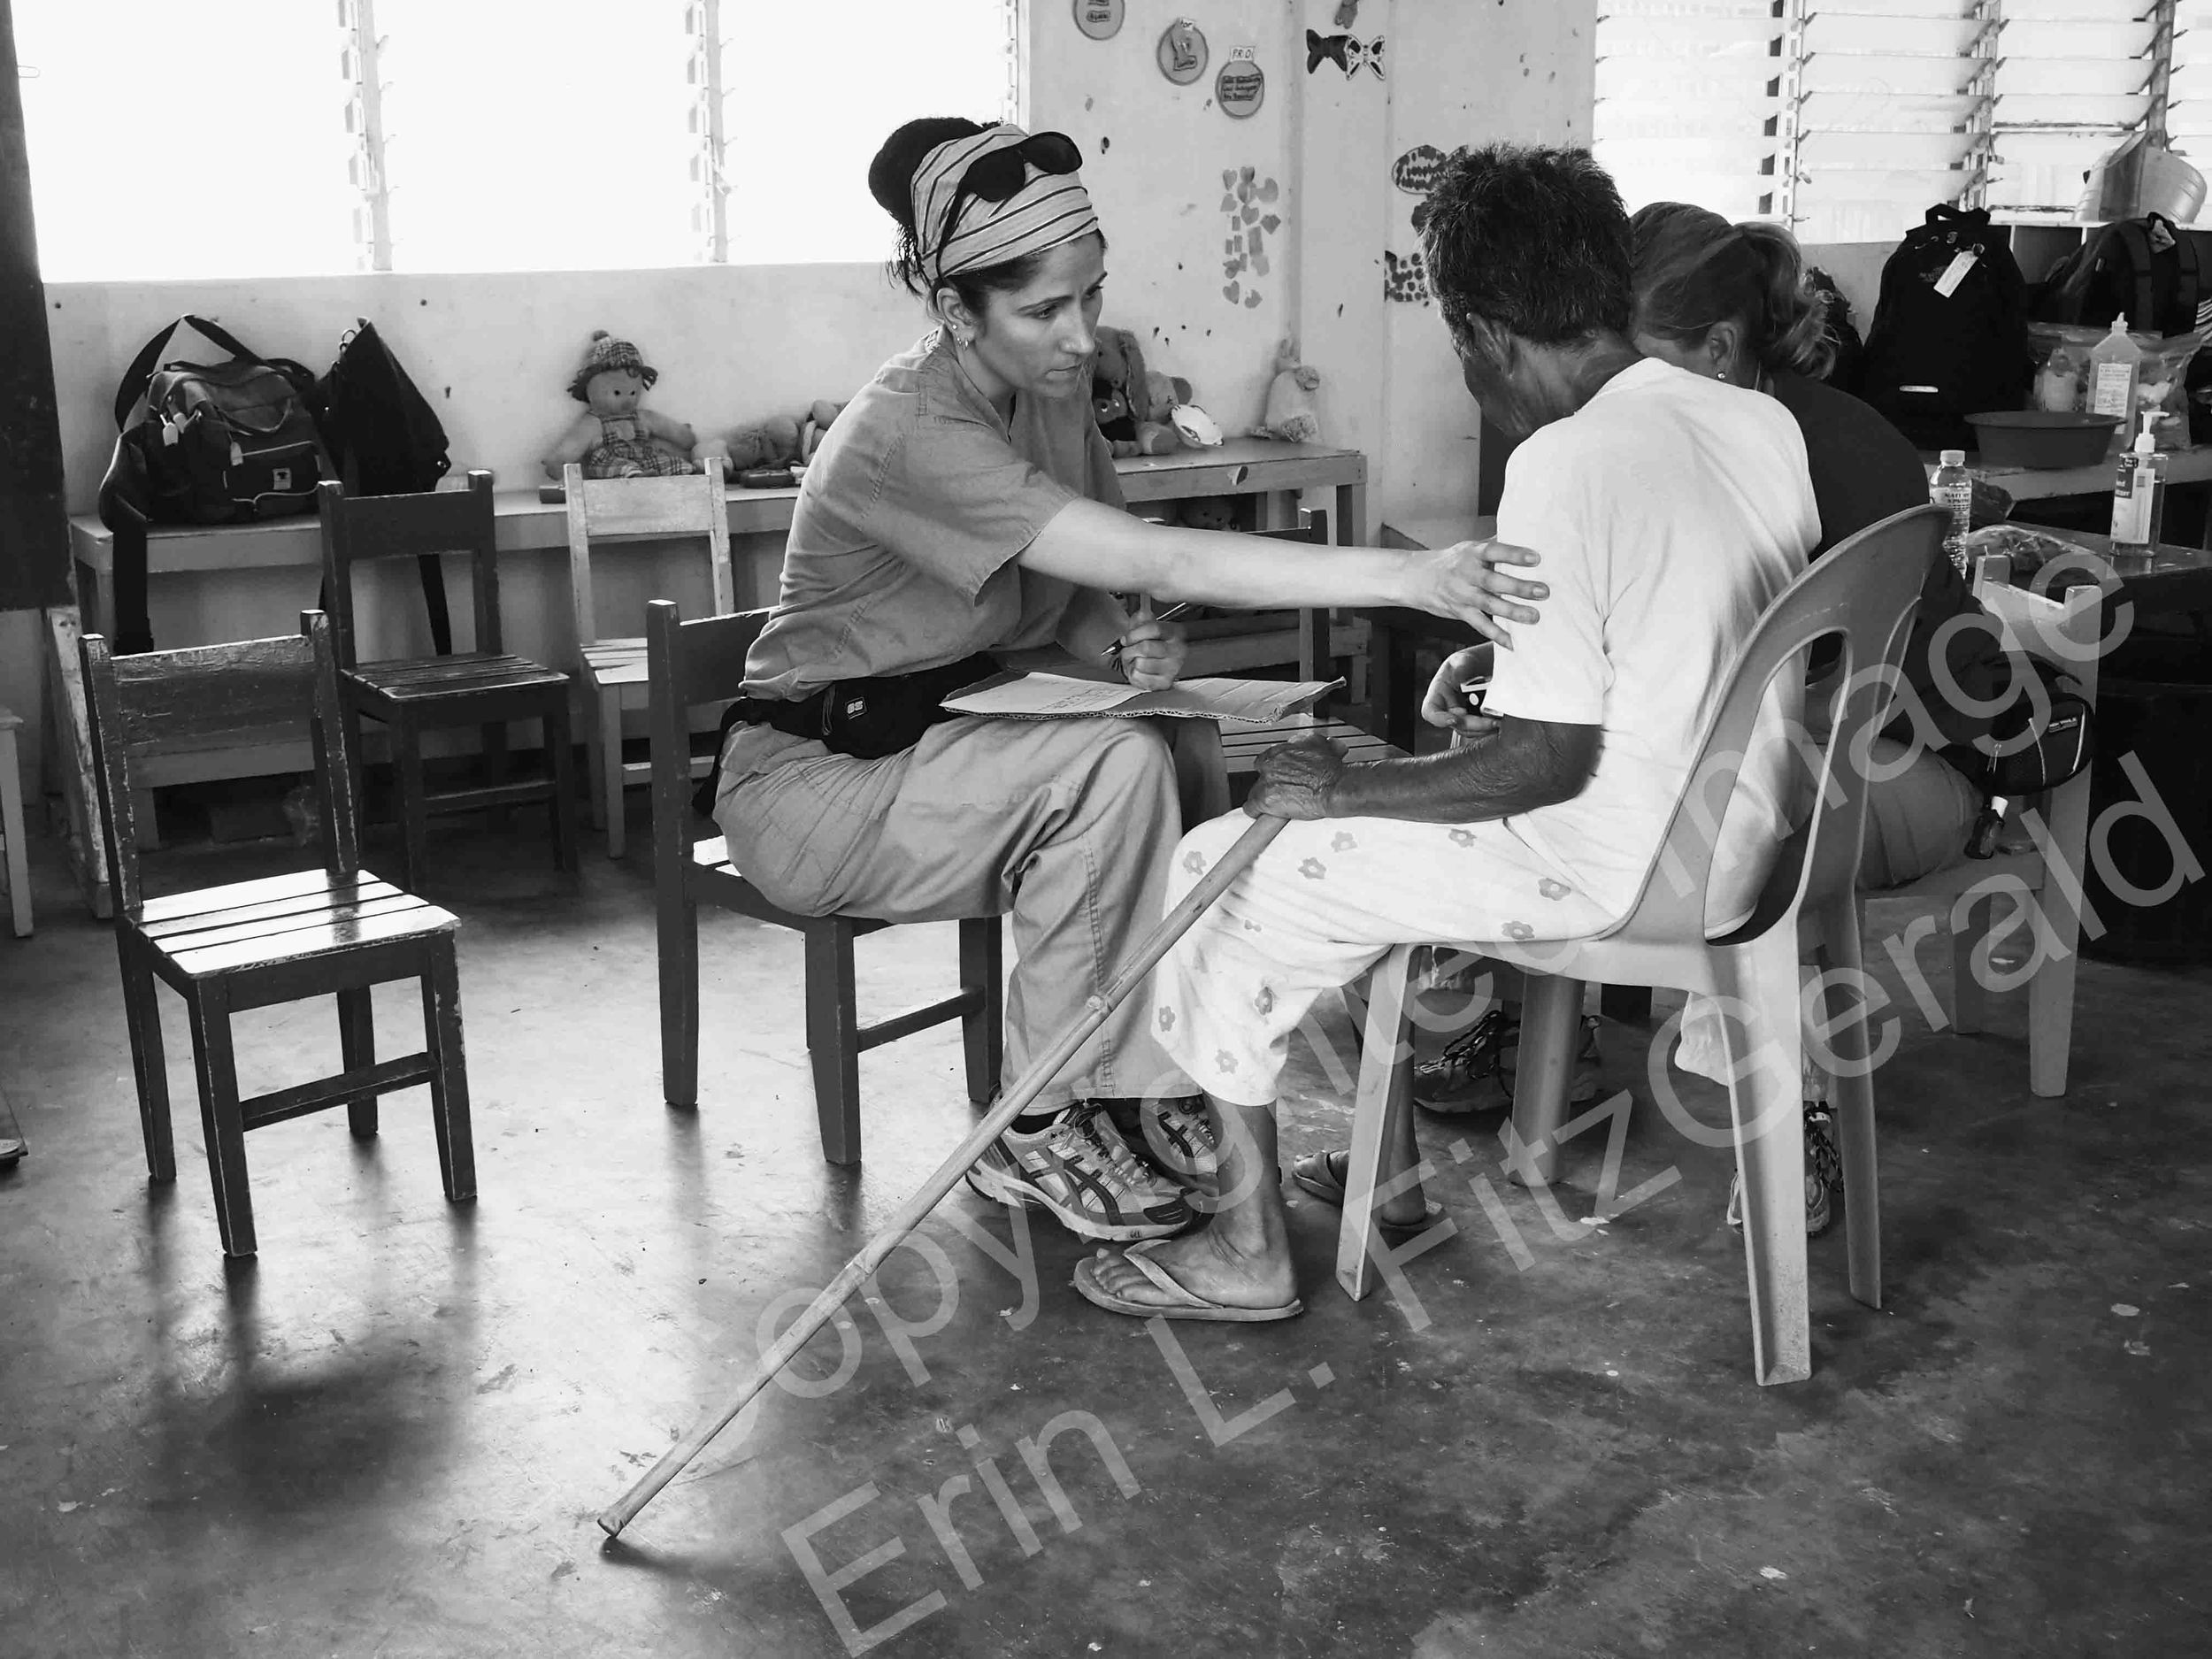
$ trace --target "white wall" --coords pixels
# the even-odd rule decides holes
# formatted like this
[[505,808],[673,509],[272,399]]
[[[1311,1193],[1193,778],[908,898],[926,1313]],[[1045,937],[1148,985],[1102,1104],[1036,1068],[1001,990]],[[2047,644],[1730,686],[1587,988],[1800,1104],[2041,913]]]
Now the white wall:
[[[1417,199],[1390,185],[1387,165],[1417,145],[1444,150],[1502,141],[1563,145],[1589,142],[1594,76],[1594,0],[1550,0],[1462,6],[1400,0],[1391,51],[1394,82],[1386,148],[1372,187],[1388,200],[1387,247],[1402,258],[1420,248],[1410,218]],[[1464,520],[1475,512],[1479,419],[1433,303],[1387,303],[1387,466],[1377,495],[1381,516]]]

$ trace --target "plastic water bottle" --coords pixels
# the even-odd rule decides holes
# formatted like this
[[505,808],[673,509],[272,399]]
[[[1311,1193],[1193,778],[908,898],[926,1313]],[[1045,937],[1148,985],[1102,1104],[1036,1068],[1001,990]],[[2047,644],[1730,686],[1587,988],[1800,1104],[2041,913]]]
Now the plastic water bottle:
[[1964,574],[1967,557],[1962,541],[1970,527],[1973,479],[1964,464],[1964,451],[1949,449],[1939,452],[1939,466],[1930,481],[1931,503],[1947,509],[1951,521],[1943,543],[1955,565]]

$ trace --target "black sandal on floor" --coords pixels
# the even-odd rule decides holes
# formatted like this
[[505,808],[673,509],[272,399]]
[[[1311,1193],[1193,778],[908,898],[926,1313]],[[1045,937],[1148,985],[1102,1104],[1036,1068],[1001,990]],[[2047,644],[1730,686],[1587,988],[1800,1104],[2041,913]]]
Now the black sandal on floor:
[[[1292,1177],[1299,1188],[1340,1210],[1346,1198],[1342,1175],[1338,1173],[1337,1159],[1348,1160],[1348,1151],[1325,1151],[1300,1156],[1293,1164]],[[1413,1224],[1379,1219],[1378,1226],[1386,1241],[1396,1244],[1418,1236],[1444,1218],[1443,1208],[1437,1202],[1429,1199],[1424,1218]]]

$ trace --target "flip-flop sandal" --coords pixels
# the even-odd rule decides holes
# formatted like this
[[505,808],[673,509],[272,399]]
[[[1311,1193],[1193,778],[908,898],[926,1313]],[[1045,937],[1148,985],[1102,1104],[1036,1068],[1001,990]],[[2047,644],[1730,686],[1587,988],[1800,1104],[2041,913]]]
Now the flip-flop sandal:
[[1097,1278],[1099,1256],[1087,1256],[1078,1263],[1073,1275],[1073,1286],[1088,1301],[1106,1310],[1132,1317],[1233,1323],[1263,1323],[1286,1319],[1302,1313],[1302,1302],[1295,1298],[1281,1307],[1250,1309],[1219,1304],[1199,1296],[1173,1279],[1164,1266],[1150,1259],[1150,1253],[1166,1240],[1152,1240],[1128,1245],[1123,1255],[1157,1288],[1172,1299],[1165,1303],[1140,1302],[1118,1296],[1102,1287]]
[[[1346,1194],[1342,1180],[1335,1174],[1332,1163],[1337,1153],[1323,1152],[1302,1156],[1293,1165],[1293,1179],[1300,1188],[1334,1207],[1342,1208]],[[1444,1210],[1438,1202],[1428,1200],[1424,1218],[1413,1224],[1379,1220],[1377,1225],[1386,1241],[1395,1244],[1417,1237],[1443,1218]]]

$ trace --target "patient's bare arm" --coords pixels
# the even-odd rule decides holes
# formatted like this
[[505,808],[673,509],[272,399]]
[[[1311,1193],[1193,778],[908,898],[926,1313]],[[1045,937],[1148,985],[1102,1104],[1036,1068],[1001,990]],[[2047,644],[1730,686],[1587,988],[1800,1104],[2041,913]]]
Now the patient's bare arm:
[[1505,818],[1571,799],[1586,786],[1597,757],[1601,729],[1595,726],[1529,720],[1509,716],[1499,718],[1494,731],[1434,756],[1349,764],[1325,741],[1289,743],[1264,757],[1245,810],[1252,814],[1307,818],[1368,816],[1429,823],[1460,824]]

